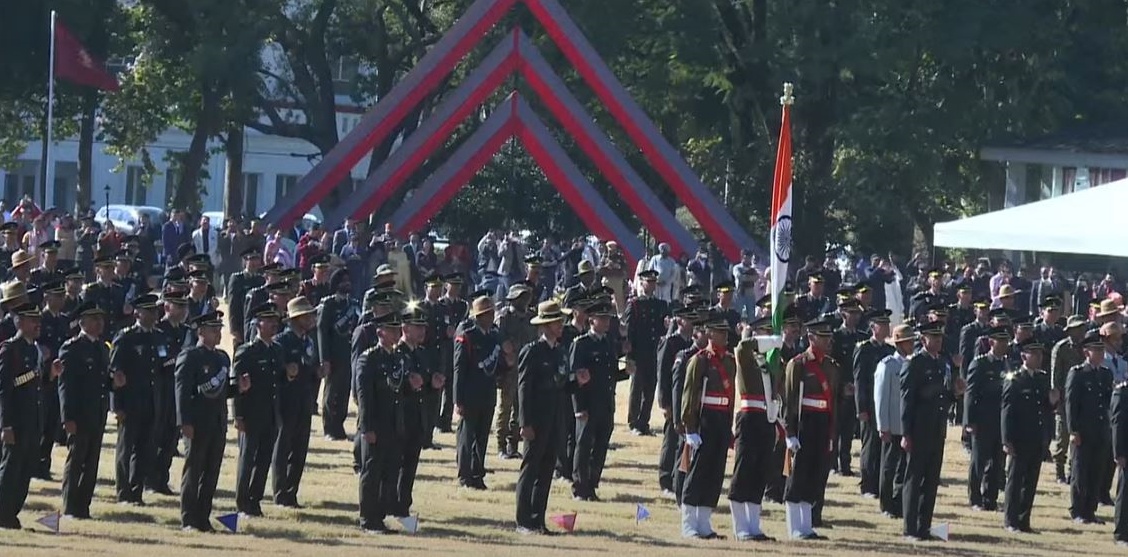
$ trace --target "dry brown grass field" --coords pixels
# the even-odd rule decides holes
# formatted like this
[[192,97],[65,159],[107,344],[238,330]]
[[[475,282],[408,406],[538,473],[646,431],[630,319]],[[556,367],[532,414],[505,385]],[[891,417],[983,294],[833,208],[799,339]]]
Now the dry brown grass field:
[[[857,495],[856,478],[831,477],[825,519],[834,528],[821,531],[830,541],[747,543],[733,541],[726,500],[714,516],[714,527],[729,539],[712,541],[689,541],[681,539],[679,520],[672,501],[661,498],[657,489],[656,462],[660,437],[632,437],[623,425],[625,409],[621,404],[600,503],[573,502],[567,483],[554,484],[549,513],[578,512],[576,531],[571,535],[521,537],[514,532],[514,491],[519,463],[489,456],[486,465],[497,472],[487,477],[488,492],[460,490],[455,481],[453,434],[436,436],[444,451],[424,451],[415,492],[415,510],[420,516],[420,530],[416,535],[364,536],[357,528],[358,481],[351,468],[351,443],[324,441],[316,416],[308,464],[299,497],[305,509],[287,510],[264,501],[265,517],[240,522],[240,533],[186,534],[179,530],[178,498],[146,494],[147,508],[117,506],[112,492],[114,425],[107,427],[91,521],[63,521],[60,535],[52,534],[34,522],[37,517],[60,508],[60,482],[33,481],[29,499],[21,516],[24,532],[0,531],[0,556],[41,555],[94,555],[164,557],[180,555],[369,555],[390,549],[404,555],[431,555],[455,551],[495,557],[505,555],[687,555],[694,551],[720,555],[751,551],[764,555],[1012,555],[1019,556],[1102,555],[1119,553],[1112,540],[1112,508],[1103,506],[1097,515],[1111,523],[1104,526],[1077,526],[1068,519],[1068,489],[1053,482],[1051,465],[1043,466],[1033,525],[1039,535],[1010,535],[1002,529],[1002,513],[972,512],[966,504],[965,480],[968,460],[959,445],[956,429],[950,431],[935,523],[949,522],[952,534],[950,542],[907,543],[900,538],[901,523],[881,517],[875,502]],[[213,516],[234,511],[236,445],[231,427]],[[764,530],[781,540],[785,535],[782,505],[765,504]],[[646,505],[653,516],[639,525],[634,519],[636,502]],[[60,479],[66,449],[55,448],[53,474]],[[174,489],[179,492],[180,458],[173,465]],[[628,383],[621,383],[619,401],[625,402]]]

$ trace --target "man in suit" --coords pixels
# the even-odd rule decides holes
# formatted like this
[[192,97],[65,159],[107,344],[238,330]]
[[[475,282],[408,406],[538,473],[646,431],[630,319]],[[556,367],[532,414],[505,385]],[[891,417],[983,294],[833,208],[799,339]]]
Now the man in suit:
[[187,226],[184,222],[184,212],[178,209],[173,211],[171,219],[162,226],[161,238],[164,261],[166,266],[176,266],[179,262],[179,258],[177,254],[178,247],[191,241],[191,234]]
[[344,226],[334,232],[331,244],[332,253],[341,257],[341,251],[349,242],[349,238],[357,233],[357,220],[351,217],[346,219]]

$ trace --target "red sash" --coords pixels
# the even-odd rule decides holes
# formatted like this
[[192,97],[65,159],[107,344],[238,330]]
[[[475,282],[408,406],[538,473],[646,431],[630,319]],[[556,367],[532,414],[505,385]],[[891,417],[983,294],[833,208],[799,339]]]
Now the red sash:
[[834,411],[832,398],[830,394],[829,384],[825,374],[821,369],[820,362],[813,360],[807,360],[803,365],[819,382],[822,389],[822,393],[817,395],[811,394],[804,394],[804,396],[811,398],[818,398],[826,401],[830,420],[828,431],[827,448],[827,453],[832,452],[833,448],[833,441],[835,434]]
[[709,359],[711,365],[721,378],[722,382],[722,386],[724,390],[730,397],[733,392],[733,386],[729,376],[721,360],[720,355],[715,352],[714,351]]

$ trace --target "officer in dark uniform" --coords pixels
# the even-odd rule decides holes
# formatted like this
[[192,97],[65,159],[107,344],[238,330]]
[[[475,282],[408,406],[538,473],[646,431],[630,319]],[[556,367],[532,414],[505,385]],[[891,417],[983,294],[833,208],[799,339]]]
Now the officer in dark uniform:
[[72,317],[62,312],[65,288],[61,279],[42,284],[41,289],[44,293],[45,307],[42,313],[38,344],[43,352],[44,362],[41,366],[40,402],[41,414],[41,431],[39,441],[39,464],[35,472],[35,477],[46,480],[51,480],[51,454],[56,442],[65,443],[65,438],[62,434],[58,389],[58,379],[50,373],[50,369],[59,352],[62,345],[69,336]]
[[180,433],[176,418],[176,392],[175,379],[176,361],[185,347],[189,329],[187,322],[188,300],[183,293],[170,292],[163,295],[164,316],[156,325],[162,336],[162,344],[156,345],[157,355],[161,362],[160,368],[155,372],[153,388],[154,399],[153,447],[155,452],[152,469],[146,476],[147,489],[154,493],[169,496],[175,495],[169,486],[171,465],[176,454]]
[[[223,319],[222,311],[199,315],[191,321],[191,326],[196,329],[199,340],[196,346],[185,348],[178,358],[175,371],[177,414],[177,420],[186,443],[185,461],[182,476],[180,510],[183,531],[215,532],[209,521],[220,471],[226,439],[227,421],[227,400],[233,390],[230,359],[227,354],[218,348],[221,338]],[[237,390],[244,390],[249,386],[244,379],[239,381]]]
[[327,297],[334,295],[336,291],[330,280],[331,275],[330,262],[330,258],[328,254],[323,254],[314,258],[311,265],[313,273],[312,278],[302,281],[299,288],[299,295],[306,297],[312,305],[317,306]]
[[63,344],[58,357],[62,365],[59,387],[60,406],[64,429],[67,436],[68,453],[62,482],[63,514],[77,519],[90,519],[89,510],[97,479],[98,467],[109,404],[109,390],[124,380],[122,375],[111,375],[109,371],[109,350],[102,338],[106,312],[92,300],[79,304],[72,316],[79,320],[80,333]]
[[933,307],[939,305],[947,306],[950,302],[947,294],[943,289],[943,272],[939,269],[933,269],[929,271],[927,276],[928,288],[911,296],[909,315],[914,318],[917,322],[923,322],[928,311]]
[[323,298],[317,314],[317,334],[319,351],[323,358],[322,365],[327,367],[329,371],[322,398],[322,410],[323,433],[327,439],[338,441],[348,440],[344,425],[348,410],[348,404],[351,381],[351,366],[350,349],[352,334],[359,321],[360,305],[351,295],[352,287],[348,271],[342,268],[333,272],[328,284],[333,293]]
[[903,534],[911,540],[931,540],[931,526],[943,457],[944,442],[949,407],[964,389],[962,378],[954,377],[941,351],[944,339],[943,325],[937,321],[918,325],[923,347],[909,359],[901,372],[901,416],[903,436],[901,442],[907,458],[903,495]]
[[107,341],[111,340],[118,330],[128,325],[127,320],[132,320],[131,309],[126,305],[125,290],[114,279],[113,267],[115,262],[111,256],[102,256],[94,259],[97,281],[86,285],[83,291],[82,300],[93,302],[105,312],[107,321],[102,340]]
[[[17,335],[0,343],[0,442],[0,529],[20,529],[21,525],[17,516],[25,503],[31,479],[38,467],[38,450],[40,435],[40,396],[39,392],[42,358],[36,341],[40,333],[40,309],[33,304],[27,303],[12,309],[18,328]],[[52,373],[57,375],[60,365],[52,364]]]
[[281,315],[273,304],[265,303],[253,309],[250,316],[255,326],[251,340],[236,349],[233,365],[234,372],[238,382],[246,386],[235,395],[233,406],[239,449],[235,497],[238,511],[250,516],[262,516],[261,504],[272,459],[277,415],[288,410],[278,407],[277,382],[284,374],[285,368],[280,347],[274,343],[274,336],[279,332]]
[[955,287],[955,292],[956,298],[955,302],[949,306],[948,333],[959,339],[959,333],[964,326],[975,320],[975,311],[971,294],[971,284],[966,282],[960,284]]
[[[81,296],[85,278],[85,275],[81,269],[77,267],[72,267],[61,271],[64,276],[66,289],[64,300],[63,312],[69,315],[74,315],[74,310],[78,307],[81,302]],[[78,333],[78,328],[73,326],[71,336]]]
[[391,381],[403,374],[403,356],[394,348],[401,335],[401,316],[399,312],[389,312],[372,319],[377,328],[378,344],[367,349],[358,356],[354,368],[354,383],[358,405],[358,435],[363,441],[359,493],[360,527],[365,533],[382,534],[389,531],[384,521],[395,501],[398,476],[395,462],[398,456],[396,417],[399,401]]
[[[968,367],[976,356],[978,339],[985,335],[990,327],[990,303],[985,300],[977,300],[972,303],[973,313],[973,321],[961,327],[958,336],[958,352],[960,356],[960,375],[966,381]],[[959,425],[963,425],[963,401],[958,401],[954,406],[955,411],[954,422]],[[970,451],[970,440],[965,433],[963,437],[965,449]]]
[[229,328],[233,337],[233,345],[240,346],[246,342],[244,330],[246,318],[244,302],[250,291],[265,284],[265,278],[260,271],[263,265],[262,254],[258,247],[252,246],[241,253],[243,264],[243,270],[232,275],[227,288],[227,305],[229,309]]
[[611,334],[612,319],[615,315],[614,307],[610,303],[602,302],[590,307],[587,312],[592,328],[574,341],[569,358],[569,366],[576,374],[589,376],[590,380],[576,390],[573,396],[574,411],[576,416],[577,439],[572,488],[574,498],[587,501],[599,501],[596,491],[599,486],[614,425],[615,389],[617,382],[628,378],[618,370],[616,345]]
[[675,359],[680,352],[693,345],[694,319],[697,311],[687,308],[680,308],[672,313],[678,329],[673,334],[663,337],[658,346],[658,385],[657,392],[658,404],[664,415],[663,438],[659,461],[659,486],[665,496],[670,497],[674,495],[674,477],[678,464],[678,448],[680,435],[675,426],[681,417],[676,417],[673,405],[673,375]]
[[189,273],[188,314],[190,320],[200,315],[210,313],[216,310],[219,302],[213,297],[208,294],[212,287],[210,283],[210,272],[202,270],[197,270]]
[[470,319],[462,323],[456,334],[454,346],[454,395],[455,411],[462,417],[459,425],[457,442],[458,458],[458,476],[460,485],[473,489],[482,490],[488,489],[484,483],[485,467],[484,462],[496,399],[499,376],[509,365],[502,350],[502,341],[494,323],[495,310],[493,300],[486,295],[474,298],[469,314]]
[[738,331],[741,318],[740,310],[734,307],[734,294],[735,284],[731,279],[718,283],[715,288],[718,296],[718,302],[712,309],[720,313],[729,325],[728,342],[727,349],[734,350],[741,339]]
[[431,374],[427,368],[423,346],[427,331],[427,315],[417,303],[409,303],[402,314],[403,326],[403,336],[396,348],[402,360],[400,372],[389,377],[389,382],[399,401],[396,408],[396,433],[399,459],[391,468],[398,471],[390,513],[399,518],[409,517],[413,501],[413,490],[426,430],[429,425],[426,402],[429,391],[441,391],[445,378]]
[[[571,399],[569,395],[567,410],[560,413],[563,424],[563,432],[557,452],[556,470],[554,477],[571,482],[573,477],[576,440],[576,426],[575,415],[572,411]],[[560,340],[561,349],[564,355],[566,364],[572,345],[576,339],[587,332],[589,326],[586,311],[591,304],[589,298],[574,298],[572,302],[572,307],[565,308],[572,312],[570,321],[564,325]]]
[[524,441],[523,459],[516,488],[516,514],[517,532],[522,534],[549,533],[545,520],[557,450],[564,435],[562,413],[572,413],[571,402],[568,395],[577,379],[568,368],[560,338],[563,332],[564,322],[571,311],[560,307],[554,300],[539,303],[536,315],[529,321],[542,332],[539,339],[522,347],[518,357],[518,404],[520,433]]
[[[784,311],[782,317],[782,345],[780,349],[780,362],[786,363],[804,351],[803,345],[806,340],[801,338],[803,322],[800,321],[794,306],[790,305]],[[783,504],[787,478],[784,474],[784,465],[787,451],[785,435],[781,435],[774,447],[770,466],[768,483],[764,496],[771,501]],[[783,385],[784,376],[782,372],[776,372],[773,376],[774,384]],[[823,321],[830,321],[830,317],[824,317]],[[780,391],[782,396],[782,387]]]
[[3,242],[0,246],[0,274],[6,277],[11,269],[12,255],[19,250],[20,242],[18,236],[19,224],[14,221],[7,221],[0,225],[0,231],[3,235]]
[[876,427],[874,393],[874,378],[878,363],[884,358],[894,352],[894,348],[886,342],[890,332],[890,309],[876,309],[866,313],[864,319],[870,324],[871,338],[857,343],[850,359],[855,388],[855,403],[861,440],[860,467],[860,490],[863,495],[875,499],[879,492],[881,458],[881,440]]
[[469,309],[469,304],[462,296],[461,290],[463,283],[462,276],[456,272],[443,277],[446,289],[445,293],[439,302],[444,309],[444,317],[446,324],[445,334],[441,341],[440,352],[441,370],[447,378],[443,392],[441,405],[437,427],[441,432],[450,433],[454,406],[453,381],[454,368],[453,363],[454,338],[456,330],[467,317]]
[[325,366],[321,365],[314,337],[316,309],[302,296],[290,301],[287,307],[288,328],[275,338],[282,351],[284,366],[283,374],[279,381],[278,403],[280,408],[279,424],[273,458],[273,482],[275,503],[283,507],[301,508],[296,497],[305,466],[311,432],[313,397],[311,393],[316,378],[324,373]]
[[834,421],[835,428],[833,448],[834,458],[831,463],[832,470],[845,477],[852,477],[851,448],[857,427],[857,413],[855,407],[855,398],[856,394],[852,364],[854,349],[866,339],[865,331],[859,328],[863,315],[863,309],[855,299],[849,299],[842,302],[838,307],[842,320],[841,325],[833,331],[832,346],[830,355],[839,366],[838,383],[833,387],[839,399],[833,402],[837,410]]
[[[362,315],[359,326],[354,330],[350,350],[352,366],[352,392],[354,401],[359,402],[357,393],[356,378],[357,362],[361,354],[378,343],[378,319],[390,313],[399,313],[401,294],[395,290],[387,290],[379,292],[370,289],[366,294],[369,299],[365,301],[366,310]],[[364,445],[363,436],[359,434],[354,436],[353,441],[354,472],[360,475],[362,468],[362,456]],[[362,431],[358,421],[357,432]]]
[[138,278],[133,271],[133,258],[127,250],[121,249],[114,254],[114,282],[118,284],[123,289],[124,295],[124,299],[128,301],[144,293],[147,289],[147,285],[140,283]]
[[1128,511],[1125,507],[1128,502],[1128,481],[1124,480],[1123,475],[1128,467],[1128,383],[1123,382],[1115,385],[1112,398],[1110,412],[1112,450],[1114,459],[1120,471],[1122,478],[1117,487],[1117,493],[1115,501],[1115,518],[1114,539],[1118,547],[1128,547]]
[[118,502],[141,506],[146,474],[152,465],[153,454],[152,431],[154,422],[155,378],[163,366],[164,358],[159,355],[159,348],[165,345],[163,334],[156,328],[158,296],[147,294],[131,300],[137,322],[118,333],[111,346],[110,355],[111,372],[124,374],[125,384],[113,390],[111,404],[118,426],[115,473],[117,498]]
[[735,402],[737,369],[735,358],[728,350],[729,323],[721,312],[714,310],[709,312],[704,325],[708,339],[708,345],[692,357],[687,364],[680,415],[686,438],[681,462],[688,461],[682,496],[681,516],[683,537],[710,539],[721,538],[711,527],[711,515],[720,497],[724,478],[728,451],[732,442],[732,419]]
[[1067,336],[1061,322],[1062,300],[1055,296],[1046,296],[1039,304],[1041,314],[1039,323],[1035,326],[1034,335],[1046,350],[1050,349],[1058,342]]
[[421,348],[423,352],[422,357],[427,370],[434,377],[441,376],[444,388],[426,390],[424,395],[425,401],[427,422],[424,432],[423,448],[435,450],[441,449],[434,441],[434,434],[440,415],[442,394],[446,386],[445,366],[441,359],[443,345],[446,340],[447,328],[447,320],[445,309],[440,300],[442,293],[443,277],[434,273],[424,278],[425,298],[419,303],[421,310],[426,314],[427,326],[426,336]]
[[687,365],[691,358],[708,345],[708,336],[705,332],[704,325],[708,316],[707,303],[701,302],[686,308],[694,312],[689,321],[693,329],[693,341],[688,347],[677,353],[674,359],[671,377],[671,401],[674,419],[674,427],[678,435],[678,442],[676,446],[673,480],[673,484],[676,504],[680,508],[682,501],[684,482],[687,470],[680,458],[685,449],[684,425],[679,410],[682,406]]
[[1007,327],[995,327],[988,332],[991,348],[989,352],[974,359],[969,366],[965,397],[965,427],[971,438],[972,451],[968,477],[969,503],[974,510],[997,511],[997,497],[1003,481],[1004,456],[1000,428],[1001,401],[1004,377],[1014,368],[1007,356],[1010,350],[1011,334]]
[[1045,430],[1045,424],[1053,422],[1054,408],[1058,402],[1058,393],[1050,388],[1049,375],[1042,370],[1044,347],[1038,339],[1029,339],[1018,345],[1024,360],[1023,366],[1017,371],[1007,374],[1002,392],[1001,433],[1004,450],[1010,457],[1007,467],[1007,476],[1005,492],[1005,526],[1008,532],[1032,532],[1030,521],[1043,455],[1046,449],[1046,438],[1039,433]]
[[804,321],[813,320],[832,310],[831,301],[825,294],[824,272],[815,271],[808,275],[808,292],[797,297],[794,306],[800,318]]
[[658,271],[649,270],[637,274],[642,284],[642,292],[628,301],[623,317],[623,322],[626,328],[626,337],[631,347],[631,352],[628,356],[635,369],[631,382],[627,421],[632,433],[636,435],[651,435],[649,422],[652,410],[657,383],[658,348],[666,328],[665,319],[669,314],[668,304],[663,300],[653,295],[657,285]]
[[42,291],[43,285],[57,281],[61,281],[65,278],[58,268],[58,251],[61,244],[57,241],[52,240],[42,243],[37,247],[37,251],[40,255],[40,266],[31,271],[28,283],[29,287],[33,287]]
[[562,300],[563,306],[569,306],[572,300],[588,296],[593,289],[599,287],[596,283],[596,275],[594,266],[589,260],[582,260],[578,263],[576,276],[578,282],[566,290]]
[[269,285],[286,281],[283,277],[283,270],[279,264],[275,263],[267,264],[260,268],[260,272],[263,277],[263,282],[261,285],[248,289],[241,302],[235,302],[244,304],[242,314],[244,317],[241,330],[250,330],[249,321],[247,317],[249,310],[269,301],[269,292],[267,288]]
[[1109,405],[1111,400],[1113,385],[1111,370],[1104,366],[1105,350],[1101,336],[1096,329],[1086,333],[1082,342],[1085,361],[1069,370],[1065,386],[1066,423],[1070,433],[1071,453],[1071,501],[1070,514],[1075,522],[1085,524],[1104,524],[1095,515],[1103,481],[1103,471],[1107,461],[1111,460],[1110,449]]

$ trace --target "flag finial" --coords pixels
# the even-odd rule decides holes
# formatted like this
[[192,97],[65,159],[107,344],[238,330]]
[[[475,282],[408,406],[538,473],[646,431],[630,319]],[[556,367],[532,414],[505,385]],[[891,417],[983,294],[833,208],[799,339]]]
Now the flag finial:
[[794,89],[793,84],[789,82],[785,82],[783,85],[783,96],[780,97],[780,102],[782,106],[789,106],[794,103],[793,90]]

